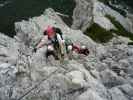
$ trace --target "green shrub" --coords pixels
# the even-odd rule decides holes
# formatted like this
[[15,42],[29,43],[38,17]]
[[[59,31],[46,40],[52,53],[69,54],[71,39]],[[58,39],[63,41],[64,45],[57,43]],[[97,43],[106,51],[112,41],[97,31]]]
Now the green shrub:
[[117,21],[116,20],[115,18],[109,15],[105,15],[105,17],[109,19],[112,23],[113,25],[114,23],[114,25],[117,29],[116,30],[114,29],[110,30],[110,32],[113,32],[117,34],[118,35],[119,35],[130,38],[132,41],[133,39],[133,33],[129,32]]
[[128,45],[133,45],[133,42],[129,42]]
[[[130,38],[132,41],[133,39],[133,33],[129,32],[117,21],[116,20],[115,18],[109,15],[104,16],[109,19],[116,28],[117,29],[112,29],[109,31],[105,29],[99,25],[95,23],[94,23],[86,30],[85,34],[93,39],[94,41],[102,43],[108,42],[111,38],[112,40],[113,34],[114,33],[118,35]],[[131,44],[129,45],[133,44],[133,42],[132,42],[128,44]]]
[[93,39],[94,41],[102,43],[107,42],[111,39],[112,39],[113,35],[110,31],[107,31],[107,30],[103,28],[99,25],[95,23],[94,23],[87,29],[88,30],[84,33]]

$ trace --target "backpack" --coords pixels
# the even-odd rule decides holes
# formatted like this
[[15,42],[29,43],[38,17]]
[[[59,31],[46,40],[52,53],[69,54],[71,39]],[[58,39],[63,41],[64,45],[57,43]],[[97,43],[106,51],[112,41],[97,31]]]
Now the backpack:
[[57,34],[59,34],[60,35],[62,40],[63,40],[63,36],[61,35],[63,35],[61,29],[56,27],[53,27],[53,29],[56,34],[54,38],[52,39],[50,39],[52,43],[53,43],[55,48],[59,48],[59,42],[57,38]]
[[63,35],[62,37],[63,34],[60,28],[54,27],[54,31],[60,35],[63,40]]

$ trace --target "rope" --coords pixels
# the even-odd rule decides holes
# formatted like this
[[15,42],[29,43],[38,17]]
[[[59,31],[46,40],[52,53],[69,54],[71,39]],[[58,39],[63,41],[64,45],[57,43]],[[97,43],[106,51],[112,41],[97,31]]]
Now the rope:
[[33,91],[35,89],[41,84],[54,74],[56,73],[58,69],[53,72],[48,76],[42,80],[33,87],[28,91],[17,99],[17,100],[21,100],[27,95]]

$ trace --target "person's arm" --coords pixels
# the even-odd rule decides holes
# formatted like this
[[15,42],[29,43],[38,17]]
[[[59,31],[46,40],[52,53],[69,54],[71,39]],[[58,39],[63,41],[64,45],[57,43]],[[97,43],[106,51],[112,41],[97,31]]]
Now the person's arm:
[[80,47],[76,45],[73,45],[73,51],[77,52],[78,54],[80,51]]
[[47,40],[47,38],[49,37],[45,36],[41,39],[40,43],[36,46],[36,49],[40,48],[44,46],[46,44]]

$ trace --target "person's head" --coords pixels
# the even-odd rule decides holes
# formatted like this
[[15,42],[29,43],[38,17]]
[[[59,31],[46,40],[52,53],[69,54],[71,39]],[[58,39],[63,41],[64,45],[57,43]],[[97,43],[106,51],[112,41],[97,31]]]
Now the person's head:
[[87,48],[84,44],[83,46],[82,44],[81,49],[86,49]]
[[72,45],[68,45],[67,49],[68,47],[68,51],[72,51],[73,47]]
[[54,32],[54,27],[50,26],[48,26],[46,30],[47,33],[54,33],[55,31]]
[[55,36],[55,31],[54,27],[50,26],[49,25],[45,31],[44,30],[44,35],[48,35],[49,38],[51,38]]

